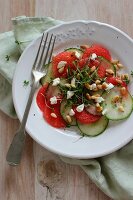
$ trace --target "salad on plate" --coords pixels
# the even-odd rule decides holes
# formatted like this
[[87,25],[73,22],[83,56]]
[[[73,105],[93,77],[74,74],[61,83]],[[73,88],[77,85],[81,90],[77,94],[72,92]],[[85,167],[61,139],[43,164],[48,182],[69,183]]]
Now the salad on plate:
[[121,70],[124,67],[119,60],[112,60],[110,52],[106,48],[102,46],[97,44],[90,45],[83,45],[78,48],[70,48],[63,51],[54,56],[53,57],[51,62],[47,66],[47,74],[41,80],[42,87],[38,91],[36,99],[37,104],[43,114],[45,120],[52,126],[58,128],[63,128],[72,126],[76,126],[79,128],[81,135],[94,136],[101,134],[108,126],[109,120],[125,120],[129,117],[132,112],[133,104],[132,97],[128,89],[128,85],[130,81],[129,75],[126,73],[122,73]]

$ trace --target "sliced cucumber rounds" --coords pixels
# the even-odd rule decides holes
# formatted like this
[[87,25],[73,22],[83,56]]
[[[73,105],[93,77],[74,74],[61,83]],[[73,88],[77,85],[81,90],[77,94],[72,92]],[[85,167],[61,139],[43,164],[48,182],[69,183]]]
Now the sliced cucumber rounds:
[[50,65],[49,63],[47,67],[46,65],[47,69],[47,74],[43,77],[42,77],[40,81],[43,86],[45,83],[50,83],[51,81],[52,76],[53,78],[52,71],[52,65],[50,62]]
[[100,134],[105,130],[108,124],[109,120],[104,116],[102,116],[98,121],[90,124],[83,124],[78,121],[77,122],[78,127],[83,135],[92,136],[92,137]]
[[81,49],[77,48],[67,48],[69,49],[64,50],[68,52],[73,52],[73,53],[77,52],[81,54],[82,56],[83,52]]
[[[125,96],[120,95],[120,87],[114,87],[109,93],[104,96],[105,100],[103,104],[104,109],[106,109],[106,114],[105,114],[108,119],[113,120],[121,120],[127,118],[128,118],[132,111],[133,107],[133,101],[131,96],[129,92],[127,90],[126,95],[123,95]],[[115,102],[115,98],[118,97],[120,98],[120,100]]]
[[[62,78],[63,75],[57,75],[60,77],[53,76],[52,62],[45,66],[47,69],[47,74],[40,81],[42,85],[49,83],[46,93],[46,100],[50,100],[52,96],[58,97],[61,103],[60,106],[60,113],[62,117],[67,123],[68,125],[73,126],[77,126],[79,129],[82,135],[90,136],[91,137],[96,136],[104,132],[108,125],[109,120],[120,120],[128,118],[132,112],[133,108],[133,101],[132,97],[128,91],[125,86],[126,93],[123,95],[121,91],[122,87],[122,84],[114,84],[112,89],[108,89],[108,91],[102,87],[104,82],[109,82],[105,79],[109,76],[117,78],[115,65],[108,60],[101,56],[97,56],[97,60],[99,64],[98,66],[95,66],[96,77],[92,76],[92,72],[89,68],[89,74],[86,70],[87,78],[84,74],[85,74],[80,65],[80,58],[84,61],[82,57],[83,53],[82,49],[74,48],[70,48],[65,50],[67,52],[71,52],[70,55],[76,54],[75,55],[74,59],[76,59],[75,66],[77,67],[77,71],[71,70],[75,72],[70,73],[70,78]],[[94,112],[93,106],[95,106],[95,111],[98,106],[102,107],[100,111],[99,111],[101,116],[99,120],[93,123],[84,124],[77,120],[78,119],[76,111],[74,112],[70,103],[69,98],[65,98],[66,94],[69,90],[75,92],[75,96],[79,101],[72,101],[76,106],[81,103],[85,103],[85,106],[90,106],[88,110],[85,108],[88,112],[94,115],[98,115],[99,114]],[[88,87],[84,86],[87,82],[91,86],[95,84],[95,88],[91,89]],[[75,87],[72,88],[72,83],[70,86],[73,77],[76,81]],[[53,84],[56,78],[60,79],[58,84]],[[102,101],[98,101],[98,99],[93,99],[95,97],[103,98]],[[83,96],[82,101],[76,93]],[[100,79],[100,84],[96,83],[97,79]],[[101,77],[102,73],[106,72],[104,76]],[[78,77],[76,73],[80,74],[83,75]],[[80,83],[81,87],[83,85],[83,91],[79,86]],[[83,83],[81,82],[84,77],[85,76]],[[75,91],[79,87],[80,90]],[[83,115],[80,115],[82,118],[83,120]],[[87,99],[87,94],[89,96]],[[89,105],[93,105],[92,107]],[[83,122],[85,121],[80,120]],[[123,81],[123,79],[120,80]],[[65,53],[68,54],[70,53]],[[69,77],[69,72],[68,75]],[[52,119],[55,120],[57,119]]]

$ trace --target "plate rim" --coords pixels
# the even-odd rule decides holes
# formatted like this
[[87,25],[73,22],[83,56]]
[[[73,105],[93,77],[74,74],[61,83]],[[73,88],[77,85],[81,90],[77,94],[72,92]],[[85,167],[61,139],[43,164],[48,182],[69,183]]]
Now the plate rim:
[[[71,158],[84,159],[91,158],[95,158],[107,155],[114,152],[118,150],[124,146],[133,139],[133,135],[122,143],[121,141],[121,145],[117,145],[116,147],[111,150],[106,151],[100,154],[89,156],[91,155],[86,156],[82,155],[83,156],[73,155],[72,153],[72,155],[59,152],[59,151],[54,149],[54,150],[46,145],[45,145],[35,137],[36,136],[32,134],[28,127],[26,127],[26,130],[29,135],[39,144],[44,148],[48,149],[50,151],[62,156],[65,156]],[[74,21],[67,22],[63,22],[60,24],[50,28],[44,32],[46,33],[52,31],[53,29],[57,29],[61,27],[62,26],[78,23],[89,24],[96,24],[102,26],[108,27],[123,35],[125,37],[131,42],[133,43],[133,39],[126,33],[112,25],[105,23],[97,21],[89,20],[72,20]],[[18,61],[15,71],[13,79],[12,87],[13,101],[16,112],[18,117],[20,121],[22,120],[21,116],[19,114],[17,105],[14,93],[15,83],[15,76],[17,69],[17,67],[23,58],[24,52],[25,52],[40,38],[42,34],[40,36],[35,39],[26,47],[24,51],[21,55]]]

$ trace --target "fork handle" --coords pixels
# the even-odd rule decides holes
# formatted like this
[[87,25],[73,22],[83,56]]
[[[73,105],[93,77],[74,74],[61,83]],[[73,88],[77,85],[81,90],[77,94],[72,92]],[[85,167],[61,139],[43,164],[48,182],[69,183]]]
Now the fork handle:
[[30,109],[34,95],[36,89],[38,84],[38,80],[35,79],[33,82],[33,84],[32,84],[30,93],[27,103],[24,113],[22,121],[20,127],[21,130],[25,130],[25,127],[27,120]]
[[17,166],[20,163],[21,159],[24,146],[25,142],[26,135],[25,132],[17,132],[14,137],[7,153],[6,159],[9,165],[13,166]]
[[25,140],[26,136],[25,131],[25,127],[27,120],[29,112],[32,102],[33,98],[38,82],[39,81],[34,81],[32,86],[31,89],[29,97],[27,103],[24,113],[24,115],[22,121],[22,122],[19,129],[14,137],[7,153],[6,159],[9,165],[15,166],[19,164],[21,160],[23,148],[24,148]]

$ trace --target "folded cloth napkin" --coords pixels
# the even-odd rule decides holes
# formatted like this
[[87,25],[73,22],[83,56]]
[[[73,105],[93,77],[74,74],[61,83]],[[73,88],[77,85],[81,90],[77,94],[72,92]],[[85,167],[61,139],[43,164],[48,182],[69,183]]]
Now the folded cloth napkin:
[[[20,55],[27,45],[34,39],[41,35],[42,32],[49,28],[62,22],[48,17],[40,18],[31,18],[22,16],[13,19],[14,32],[10,32],[4,33],[0,35],[0,96],[0,109],[8,115],[13,118],[17,117],[14,109],[12,100],[11,87],[13,75],[18,59]],[[89,159],[83,160],[73,159],[62,157],[61,158],[63,161],[71,164],[80,165],[81,167],[96,185],[106,194],[113,199],[120,200],[133,200],[133,142],[130,143],[118,151],[109,155],[96,159]]]

